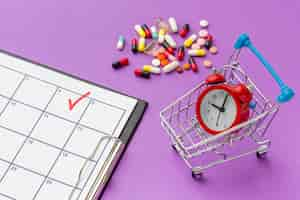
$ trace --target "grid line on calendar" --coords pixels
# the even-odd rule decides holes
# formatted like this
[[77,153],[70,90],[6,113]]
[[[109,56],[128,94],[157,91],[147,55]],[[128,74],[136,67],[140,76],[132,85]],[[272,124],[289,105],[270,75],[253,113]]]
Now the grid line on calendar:
[[[23,77],[18,86],[10,97],[1,93],[0,96],[1,97],[7,100],[7,103],[0,113],[0,118],[10,103],[19,104],[32,109],[39,111],[40,115],[27,135],[19,131],[0,125],[0,128],[2,128],[19,135],[25,138],[22,144],[13,158],[11,162],[4,159],[0,158],[0,160],[8,164],[7,170],[5,172],[2,176],[0,182],[1,183],[12,166],[17,167],[37,175],[43,178],[42,183],[38,186],[36,191],[32,200],[34,200],[37,196],[47,180],[51,180],[69,187],[74,189],[71,191],[78,190],[80,195],[77,195],[77,199],[79,199],[82,193],[82,192],[91,176],[94,172],[104,151],[109,143],[109,141],[105,144],[98,158],[94,159],[88,156],[81,155],[80,153],[73,152],[66,149],[67,145],[74,133],[77,127],[82,127],[107,136],[112,136],[115,132],[123,118],[127,110],[117,106],[106,103],[87,96],[88,102],[86,106],[80,116],[78,120],[74,121],[67,118],[58,114],[51,112],[47,109],[59,90],[63,90],[73,93],[71,94],[82,95],[77,92],[71,90],[60,86],[30,75],[10,68],[6,66],[0,65],[2,67],[22,75]],[[55,149],[59,151],[59,152],[55,160],[52,164],[48,172],[45,176],[44,174],[16,163],[14,163],[21,151],[28,140],[37,141],[37,142]],[[83,186],[74,186],[74,185],[51,176],[51,172],[64,152],[66,153],[90,162],[94,163],[92,170],[90,170],[87,178],[83,184]],[[70,123],[73,124],[73,128],[67,139],[64,144],[63,147],[59,147],[34,137],[32,134],[37,125],[39,124],[41,119],[44,114],[50,115]],[[111,134],[88,125],[80,123],[89,107],[93,102],[107,105],[111,107],[116,108],[122,112],[117,122],[114,126]],[[55,92],[54,92],[44,108],[43,110],[37,106],[26,103],[19,99],[13,98],[22,84],[27,77],[46,83],[55,87]],[[15,198],[9,196],[9,195],[0,193],[0,196],[4,196],[11,199],[16,200]]]
[[0,117],[6,109],[10,102],[13,98],[16,93],[22,84],[26,77],[26,75],[24,75],[22,80],[20,82],[17,87],[14,91],[12,95],[13,96],[7,97],[8,99],[8,101],[3,109],[0,114]]
[[[62,150],[61,148],[54,145],[48,143],[44,141],[38,139],[31,136],[28,137],[28,138],[34,141],[37,141],[38,142],[46,145],[56,149],[58,150]],[[89,161],[97,163],[96,162],[96,160],[94,160],[90,159],[89,158],[79,154],[69,151],[65,149],[64,150],[65,152],[69,154],[71,154],[75,156],[77,156],[83,159],[88,159],[90,160]],[[0,124],[0,128],[2,128],[12,132],[16,134],[20,135],[24,137],[26,137],[26,135],[24,134],[11,129],[3,126],[1,125]],[[1,157],[0,159],[1,161]]]
[[[104,135],[108,136],[112,135],[111,134],[106,133],[97,129],[93,128],[83,124],[79,123],[78,126],[83,126],[81,127],[87,128]],[[38,139],[32,136],[28,136],[30,137],[28,138],[50,146],[59,150],[61,150],[61,148],[54,145],[52,145],[44,141]],[[98,162],[95,160],[89,159],[89,158],[79,154],[64,149],[65,152],[69,153],[82,158],[84,159],[88,159],[93,162]],[[63,120],[73,123],[77,123],[66,118],[62,117],[50,112],[46,111],[43,113],[46,113],[50,115],[52,115]],[[37,110],[41,111],[43,110],[36,107],[22,102],[17,100],[13,99],[13,101],[19,103]],[[0,126],[1,128],[7,129],[17,134],[24,136],[27,136],[24,134],[19,132],[3,126],[1,124]],[[119,120],[116,125],[114,130],[112,134],[113,135],[114,135],[115,129],[118,127],[121,120],[124,116],[125,112],[122,112],[122,114]],[[7,98],[7,97],[1,94],[0,95],[1,97]]]
[[[101,157],[101,156],[97,159],[96,164],[96,165],[94,165],[92,172],[91,171],[87,179],[90,179],[91,176],[93,171],[94,171],[99,161]],[[123,113],[121,118],[119,120],[117,124],[114,129],[113,133],[115,132],[120,123],[122,118],[123,118],[125,113]],[[77,198],[77,200],[79,199],[82,193],[82,190],[81,190]],[[109,140],[105,145],[104,149],[106,149],[106,148],[109,143]],[[83,187],[84,189],[87,183],[86,181]]]
[[[81,123],[78,124],[81,126],[87,128],[105,135],[110,136],[111,134],[104,132],[89,126]],[[56,117],[61,119],[72,123],[76,123],[76,122],[66,118],[58,115],[54,113],[47,111],[44,112],[44,113],[55,116]],[[27,106],[40,111],[42,112],[43,110],[34,106],[27,104],[18,100],[13,99],[14,102]],[[6,98],[7,99],[11,99],[6,96],[1,94],[0,94],[0,97]],[[122,117],[125,112],[124,110],[122,113]],[[0,115],[1,117],[1,113]]]
[[[9,99],[7,103],[0,114],[0,116],[4,113],[9,104],[10,104],[13,97],[16,93],[22,84],[26,77],[25,74],[15,90],[12,95]],[[6,174],[11,166],[13,162],[14,161],[10,162],[8,167],[4,174],[2,176],[0,180],[0,184],[2,182]],[[18,150],[19,152],[22,147],[19,147],[21,148]],[[15,156],[13,160],[14,160],[16,156]]]
[[[59,154],[56,159],[52,165],[43,182],[39,188],[38,189],[33,198],[33,200],[35,199],[39,192],[42,187],[49,176],[54,167],[58,161],[64,150],[68,142],[72,136],[80,121],[84,115],[90,104],[90,102],[89,102],[81,115],[79,119],[74,126],[74,127],[68,138],[62,148]],[[75,190],[74,186],[73,187]]]
[[[25,76],[25,75],[27,76],[35,79],[46,83],[52,85],[56,87],[61,88],[72,93],[79,95],[81,95],[81,94],[77,92],[61,86],[56,84],[39,78],[22,72],[11,68],[7,66],[5,66],[1,64],[0,65],[0,66],[7,69],[23,75]],[[103,104],[105,104],[109,106],[114,107],[121,110],[126,111],[126,110],[122,108],[115,105],[109,104],[106,102],[101,101],[97,99],[89,97],[86,98],[88,98]]]
[[[39,117],[30,131],[29,135],[25,137],[25,138],[22,144],[12,160],[7,169],[3,175],[0,180],[0,184],[2,182],[10,168],[14,163],[15,160],[22,149],[27,141],[28,141],[29,136],[31,135],[34,129],[39,122],[39,121],[41,118],[43,114],[43,112],[42,112]],[[56,90],[47,104],[44,109],[44,111],[45,111],[50,103],[54,97],[57,91],[57,88]],[[16,90],[14,94],[16,94],[17,90],[21,87],[20,86],[23,82],[26,77],[26,75],[23,80],[22,81],[22,82]],[[13,96],[12,96],[11,100],[9,102],[12,100]],[[1,114],[3,114],[2,112]]]
[[16,200],[16,199],[5,194],[0,193],[0,196],[2,196],[11,200]]
[[[17,167],[32,173],[45,178],[46,176],[37,172],[32,170],[20,165],[14,163],[13,165]],[[69,187],[73,187],[73,186],[60,180],[50,177],[46,178],[57,182],[60,183]],[[0,159],[0,160],[8,164],[10,164],[10,162],[5,160],[1,158]],[[76,187],[76,190],[80,190],[80,191],[83,189],[79,188]]]

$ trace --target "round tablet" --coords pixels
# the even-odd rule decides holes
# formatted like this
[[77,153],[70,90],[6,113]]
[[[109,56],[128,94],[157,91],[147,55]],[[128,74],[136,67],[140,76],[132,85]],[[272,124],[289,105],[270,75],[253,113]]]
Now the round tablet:
[[152,61],[152,65],[156,67],[159,67],[160,65],[160,60],[158,59],[153,59]]
[[208,36],[208,31],[205,29],[199,31],[199,36],[202,38],[206,38],[204,37]]
[[213,64],[210,60],[204,60],[203,63],[204,67],[208,68],[212,68]]
[[203,29],[204,28],[208,27],[209,24],[207,20],[203,19],[204,20],[200,20],[200,25]]
[[213,46],[209,48],[209,52],[212,54],[217,54],[218,50],[216,46]]

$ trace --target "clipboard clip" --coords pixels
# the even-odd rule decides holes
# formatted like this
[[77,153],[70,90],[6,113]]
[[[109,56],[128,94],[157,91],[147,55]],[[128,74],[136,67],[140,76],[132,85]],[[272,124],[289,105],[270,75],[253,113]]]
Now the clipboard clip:
[[109,169],[110,169],[111,162],[113,161],[114,155],[120,151],[124,145],[120,138],[112,136],[105,136],[101,138],[100,139],[95,148],[89,157],[85,161],[82,166],[79,172],[75,187],[74,188],[70,194],[68,198],[68,200],[72,200],[74,196],[76,189],[79,185],[84,179],[84,172],[85,170],[88,166],[89,161],[93,159],[96,155],[99,150],[100,147],[106,140],[108,144],[113,141],[112,148],[102,167],[101,168],[100,172],[97,178],[100,180],[94,182],[93,186],[87,196],[86,200],[90,200],[91,195],[91,190],[99,185],[95,182],[101,181],[99,182],[102,183],[106,181],[106,174],[107,174]]

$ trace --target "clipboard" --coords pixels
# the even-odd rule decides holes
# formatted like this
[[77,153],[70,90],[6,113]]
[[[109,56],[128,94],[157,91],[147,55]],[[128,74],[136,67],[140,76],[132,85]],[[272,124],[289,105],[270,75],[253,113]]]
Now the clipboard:
[[[4,146],[0,147],[0,197],[9,200],[21,199],[26,200],[50,199],[83,200],[93,200],[100,199],[106,186],[112,175],[144,114],[147,107],[147,102],[127,95],[47,66],[2,50],[0,50],[0,103],[0,140],[6,141]],[[47,193],[59,193],[65,195],[56,197],[48,196]],[[12,186],[24,182],[26,186],[12,188]],[[38,163],[39,157],[45,161]],[[71,167],[75,163],[81,163],[73,166],[76,170]],[[16,127],[16,119],[20,122]],[[11,142],[10,149],[6,146]],[[68,126],[72,132],[68,133]],[[37,162],[30,162],[33,158]],[[70,173],[70,177],[64,175]]]

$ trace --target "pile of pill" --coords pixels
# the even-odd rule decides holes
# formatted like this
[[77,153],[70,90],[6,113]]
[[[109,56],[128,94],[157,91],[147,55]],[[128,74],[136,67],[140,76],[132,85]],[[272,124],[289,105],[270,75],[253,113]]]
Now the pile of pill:
[[[195,58],[198,57],[206,57],[207,53],[209,53],[213,55],[218,53],[218,49],[214,44],[214,37],[209,33],[208,28],[209,24],[207,20],[200,20],[200,31],[197,33],[190,33],[190,24],[184,24],[180,29],[174,17],[170,17],[166,22],[161,18],[157,18],[154,25],[149,28],[147,24],[135,25],[134,29],[138,36],[138,38],[131,38],[131,50],[133,54],[142,53],[151,56],[152,60],[150,64],[147,64],[140,68],[135,69],[134,73],[137,77],[148,78],[153,74],[169,73],[175,71],[179,73],[182,73],[191,69],[195,73],[199,71],[199,68]],[[128,58],[122,58],[117,61],[112,63],[112,67],[115,69],[119,69],[130,64]],[[116,47],[120,51],[124,50],[126,41],[124,36],[120,35]],[[185,39],[181,45],[177,45],[177,44],[173,37],[177,34]],[[213,64],[211,60],[205,59],[202,63],[205,68],[212,68]],[[188,62],[181,64],[185,59],[186,56]]]

